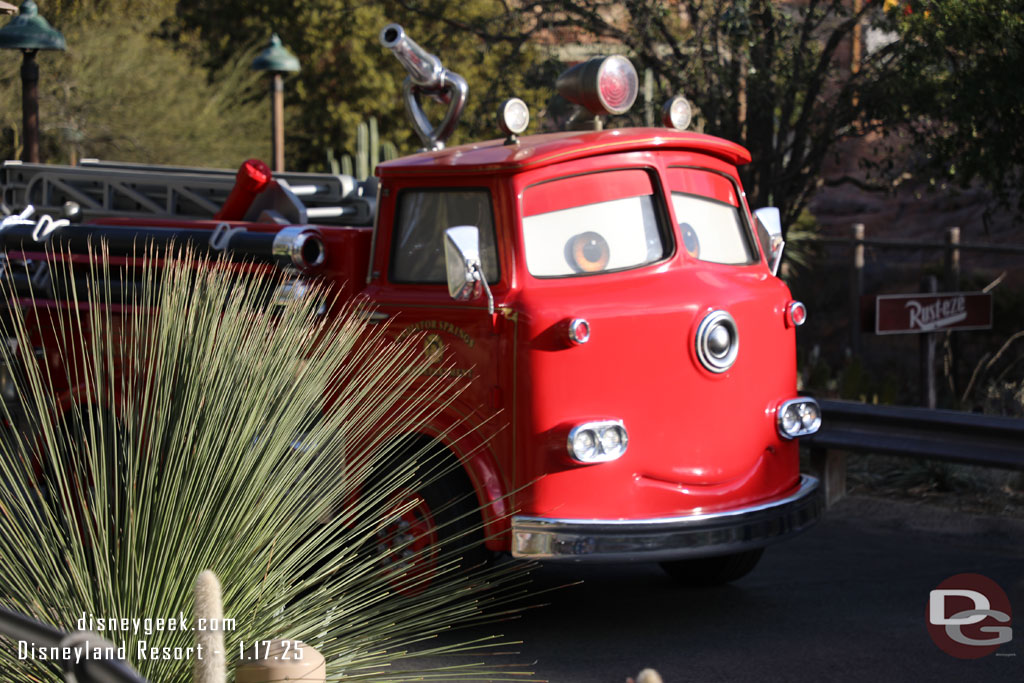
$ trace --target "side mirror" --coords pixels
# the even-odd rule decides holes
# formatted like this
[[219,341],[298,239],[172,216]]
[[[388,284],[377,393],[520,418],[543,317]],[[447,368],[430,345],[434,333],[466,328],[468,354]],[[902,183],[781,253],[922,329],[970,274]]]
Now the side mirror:
[[450,296],[456,300],[471,300],[477,292],[477,283],[481,284],[487,295],[489,313],[494,314],[494,301],[482,269],[479,250],[479,229],[475,226],[457,226],[444,230],[444,252],[447,284]]
[[785,243],[782,234],[781,214],[777,207],[765,207],[755,210],[754,215],[757,222],[758,236],[768,260],[768,265],[773,275],[777,275]]

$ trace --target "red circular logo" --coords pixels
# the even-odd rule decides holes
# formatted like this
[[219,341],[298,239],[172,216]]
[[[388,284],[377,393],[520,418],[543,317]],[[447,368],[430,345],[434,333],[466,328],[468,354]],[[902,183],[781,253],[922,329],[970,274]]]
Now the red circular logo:
[[1007,595],[997,583],[983,575],[966,573],[950,577],[930,592],[926,612],[926,621],[929,634],[938,647],[951,656],[963,659],[973,659],[991,655],[1003,644],[1012,640],[1011,606]]

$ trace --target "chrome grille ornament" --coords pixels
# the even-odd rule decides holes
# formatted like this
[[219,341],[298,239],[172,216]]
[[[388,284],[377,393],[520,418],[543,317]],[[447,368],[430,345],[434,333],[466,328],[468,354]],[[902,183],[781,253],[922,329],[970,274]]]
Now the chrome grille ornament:
[[706,315],[699,325],[695,339],[695,348],[698,359],[705,368],[711,372],[718,374],[723,373],[730,369],[737,358],[739,345],[738,330],[734,319],[728,312],[721,310],[714,310]]

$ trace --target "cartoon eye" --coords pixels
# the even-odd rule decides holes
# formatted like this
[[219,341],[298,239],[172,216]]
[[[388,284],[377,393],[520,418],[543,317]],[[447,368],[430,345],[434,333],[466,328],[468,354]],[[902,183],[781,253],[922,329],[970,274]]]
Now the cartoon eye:
[[681,223],[680,227],[682,234],[684,248],[691,257],[699,258],[700,248],[699,240],[696,232],[689,223]]
[[603,270],[608,264],[610,256],[610,249],[606,240],[599,233],[589,231],[574,236],[567,242],[566,249],[567,261],[579,272],[595,272]]

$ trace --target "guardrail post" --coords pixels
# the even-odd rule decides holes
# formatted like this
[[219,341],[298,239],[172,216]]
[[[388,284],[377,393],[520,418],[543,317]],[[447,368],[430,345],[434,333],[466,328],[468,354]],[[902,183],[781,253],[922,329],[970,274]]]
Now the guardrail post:
[[850,351],[853,356],[858,356],[860,352],[860,329],[861,325],[860,316],[860,302],[863,291],[863,274],[865,262],[865,224],[857,223],[852,226],[850,242],[851,246],[851,261],[849,291]]
[[[935,363],[936,352],[937,334],[933,332],[919,334],[920,372],[921,402],[923,406],[934,410],[937,406],[937,397]],[[938,281],[934,275],[929,275],[922,280],[921,293],[938,293]]]
[[[944,268],[945,290],[951,292],[960,291],[961,259],[961,253],[960,246],[961,232],[959,227],[949,227],[945,236],[945,251]],[[945,339],[949,355],[948,380],[954,396],[959,396],[956,385],[956,379],[958,375],[958,341],[957,336],[951,332],[946,332]]]
[[944,264],[945,286],[945,291],[958,291],[961,268],[960,233],[960,227],[951,227],[947,229],[945,237],[945,257]]
[[810,452],[810,464],[812,473],[819,478],[825,500],[826,508],[830,508],[845,496],[847,475],[846,454],[842,452],[833,451],[813,445]]

